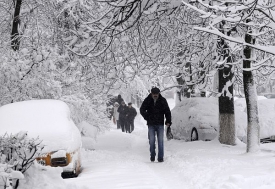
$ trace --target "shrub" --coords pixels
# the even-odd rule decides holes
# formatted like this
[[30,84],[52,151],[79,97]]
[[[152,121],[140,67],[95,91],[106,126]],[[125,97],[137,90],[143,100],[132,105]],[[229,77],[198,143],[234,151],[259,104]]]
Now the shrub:
[[39,156],[43,147],[39,138],[34,139],[27,136],[27,132],[22,131],[14,135],[12,134],[7,134],[7,133],[0,137],[0,177],[2,177],[2,181],[5,186],[4,188],[17,188],[19,184],[19,179],[25,178],[24,177],[23,173],[32,165],[35,160],[37,156]]

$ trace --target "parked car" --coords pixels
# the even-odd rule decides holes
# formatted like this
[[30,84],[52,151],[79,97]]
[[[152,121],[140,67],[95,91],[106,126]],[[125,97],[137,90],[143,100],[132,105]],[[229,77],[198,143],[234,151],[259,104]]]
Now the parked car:
[[74,177],[80,173],[81,165],[80,149],[82,145],[80,132],[72,120],[69,107],[65,102],[58,100],[52,100],[46,99],[44,100],[34,100],[18,102],[6,105],[0,107],[0,121],[1,129],[0,134],[9,133],[14,134],[25,130],[30,138],[39,138],[44,146],[42,153],[43,155],[35,158],[40,164],[55,167],[63,167],[62,177],[69,176]]
[[264,94],[265,97],[269,99],[271,98],[275,98],[275,94],[271,93],[267,94]]
[[[175,139],[179,139],[188,141],[203,140],[207,141],[212,140],[217,136],[219,128],[218,111],[218,98],[213,97],[205,98],[199,97],[194,98],[186,98],[184,99],[172,109],[172,124],[173,122],[172,131]],[[258,100],[259,118],[260,128],[260,134],[261,142],[268,142],[275,141],[275,99],[264,99],[262,100]],[[236,133],[238,138],[242,141],[246,142],[247,134],[247,123],[246,104],[244,98],[240,98],[235,100],[234,104],[235,118]]]

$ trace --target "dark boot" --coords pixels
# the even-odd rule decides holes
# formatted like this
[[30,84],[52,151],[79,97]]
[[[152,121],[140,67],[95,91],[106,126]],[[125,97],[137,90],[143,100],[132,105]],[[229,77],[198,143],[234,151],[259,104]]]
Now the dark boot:
[[164,160],[162,159],[158,159],[158,162],[164,162]]

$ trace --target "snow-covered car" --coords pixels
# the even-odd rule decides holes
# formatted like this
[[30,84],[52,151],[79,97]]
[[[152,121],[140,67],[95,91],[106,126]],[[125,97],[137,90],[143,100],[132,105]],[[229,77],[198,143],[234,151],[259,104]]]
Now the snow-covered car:
[[264,94],[265,97],[269,99],[274,98],[275,98],[275,94],[273,93],[267,93],[269,94]]
[[[207,98],[199,97],[194,98],[188,98],[183,100],[178,104],[171,110],[172,114],[172,124],[173,122],[172,131],[175,139],[179,139],[188,141],[203,140],[213,140],[217,136],[219,128],[218,117],[218,98],[211,97]],[[275,134],[275,99],[265,99],[261,100],[258,100],[259,118],[260,128],[260,137],[262,142],[269,141],[273,141]],[[247,124],[246,104],[244,98],[234,100],[234,104],[235,118],[236,134],[238,138],[242,141],[246,142]]]
[[62,176],[76,176],[80,173],[81,165],[80,149],[82,145],[80,132],[72,120],[69,107],[65,102],[58,100],[42,99],[44,100],[34,100],[18,102],[6,105],[0,107],[0,121],[1,129],[0,134],[4,134],[7,133],[14,134],[22,131],[27,132],[28,137],[33,138],[39,137],[44,147],[41,153],[41,156],[36,158],[39,163],[50,166],[55,167],[59,166],[63,168]]

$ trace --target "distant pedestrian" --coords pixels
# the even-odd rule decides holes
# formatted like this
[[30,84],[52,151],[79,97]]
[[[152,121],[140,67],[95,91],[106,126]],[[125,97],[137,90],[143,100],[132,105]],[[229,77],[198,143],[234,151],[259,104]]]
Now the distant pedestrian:
[[118,102],[120,106],[121,104],[121,102],[124,101],[122,97],[120,96],[122,95],[118,95],[116,101],[117,102]]
[[117,129],[120,129],[121,128],[119,118],[119,111],[118,113],[119,104],[120,103],[116,102],[115,101],[114,106],[113,120],[114,124],[115,124],[117,125]]
[[119,107],[117,111],[118,111],[119,115],[120,127],[121,125],[122,132],[125,132],[126,128],[127,121],[126,118],[128,112],[128,108],[125,103],[126,102],[122,101],[120,106]]
[[164,160],[164,144],[163,140],[164,136],[164,115],[166,119],[165,123],[168,127],[171,126],[171,112],[166,99],[160,94],[160,90],[156,87],[151,89],[151,94],[148,95],[143,102],[140,108],[140,112],[143,117],[147,122],[148,128],[148,135],[150,147],[150,159],[153,163],[155,160],[156,153],[155,148],[155,135],[157,135],[158,145],[158,162],[163,162]]
[[137,112],[135,108],[133,106],[132,108],[132,103],[130,103],[132,102],[128,103],[128,113],[126,119],[127,117],[127,127],[126,132],[128,131],[129,133],[133,132],[134,128],[134,120],[137,114]]

